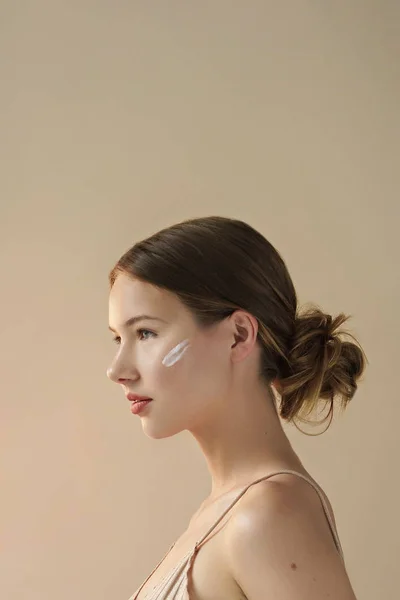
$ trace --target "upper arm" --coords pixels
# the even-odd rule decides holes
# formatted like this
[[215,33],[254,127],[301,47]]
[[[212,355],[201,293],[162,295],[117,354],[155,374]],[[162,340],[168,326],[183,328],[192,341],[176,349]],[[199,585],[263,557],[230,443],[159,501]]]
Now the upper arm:
[[264,482],[268,485],[262,485],[248,491],[249,496],[228,522],[225,535],[226,557],[230,573],[248,600],[356,600],[343,562],[333,543],[330,530],[322,524],[320,516],[316,515],[315,504],[309,502],[304,494],[294,494],[293,489],[277,482]]

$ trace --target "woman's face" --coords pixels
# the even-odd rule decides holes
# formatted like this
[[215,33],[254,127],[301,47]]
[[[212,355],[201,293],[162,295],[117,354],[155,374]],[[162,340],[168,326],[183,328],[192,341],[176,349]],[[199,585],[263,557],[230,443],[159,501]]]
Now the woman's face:
[[[194,429],[212,417],[214,411],[218,410],[218,400],[224,397],[229,381],[229,350],[230,344],[229,331],[222,322],[207,330],[199,329],[190,312],[174,294],[166,290],[159,289],[152,285],[120,274],[110,292],[109,303],[109,325],[117,339],[117,352],[107,373],[111,380],[121,385],[124,394],[133,393],[153,399],[140,414],[131,416],[141,418],[143,427],[148,437],[159,438],[168,437],[186,429]],[[163,364],[163,360],[180,342],[185,342],[183,351],[178,359]],[[147,315],[158,320],[146,318],[128,326],[127,320],[141,315]],[[129,411],[131,403],[125,400]]]

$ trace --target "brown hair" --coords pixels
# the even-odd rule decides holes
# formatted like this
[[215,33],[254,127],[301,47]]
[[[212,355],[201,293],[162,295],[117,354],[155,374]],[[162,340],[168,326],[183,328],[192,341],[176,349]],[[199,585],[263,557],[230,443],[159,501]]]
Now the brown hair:
[[[338,328],[350,317],[341,313],[334,319],[314,304],[302,311],[298,311],[296,292],[285,263],[278,252],[264,236],[245,222],[220,216],[211,216],[186,220],[163,229],[136,244],[123,254],[109,274],[109,282],[112,287],[119,272],[173,292],[189,308],[198,326],[207,328],[226,318],[238,309],[246,310],[256,318],[258,323],[258,341],[263,349],[259,375],[267,386],[275,379],[279,382],[280,401],[279,414],[285,420],[294,422],[295,417],[304,422],[312,422],[305,419],[324,400],[324,406],[329,405],[329,411],[323,422],[330,416],[332,422],[334,398],[340,399],[340,406],[344,409],[356,392],[358,379],[363,373],[367,360],[361,347],[351,334]],[[340,334],[348,334],[356,343],[342,340]]]

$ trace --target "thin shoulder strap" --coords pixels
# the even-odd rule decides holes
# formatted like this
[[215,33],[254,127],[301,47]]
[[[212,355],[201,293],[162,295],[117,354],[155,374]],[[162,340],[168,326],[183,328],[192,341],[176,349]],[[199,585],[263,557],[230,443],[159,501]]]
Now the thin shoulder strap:
[[322,490],[316,483],[306,476],[296,471],[287,469],[271,473],[252,482],[248,485],[238,495],[206,533],[196,544],[196,548],[201,545],[218,524],[230,510],[246,492],[250,487],[262,481],[279,474],[291,474],[299,476],[310,484],[314,488],[318,495],[322,504],[329,526],[337,548],[342,560],[344,560],[343,552],[335,525],[330,514],[330,512]]

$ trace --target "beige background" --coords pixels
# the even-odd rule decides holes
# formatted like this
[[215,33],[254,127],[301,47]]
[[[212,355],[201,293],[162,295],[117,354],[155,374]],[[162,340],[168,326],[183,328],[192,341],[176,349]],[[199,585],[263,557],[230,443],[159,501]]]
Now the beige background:
[[139,239],[184,218],[217,214],[243,219],[259,229],[285,257],[302,302],[315,301],[332,314],[342,311],[354,315],[349,324],[371,361],[365,379],[347,412],[321,437],[306,437],[290,426],[288,433],[306,466],[325,489],[333,503],[351,580],[359,600],[398,599],[399,523],[399,399],[396,373],[399,367],[398,199],[399,195],[399,2],[383,1],[163,1],[78,0],[16,2],[5,0],[0,3],[1,117],[1,363],[1,597],[11,600],[126,600],[186,526],[191,515],[210,489],[204,459],[188,433],[155,442],[144,435],[121,390],[105,377],[115,349],[108,331],[108,271],[123,251]]

